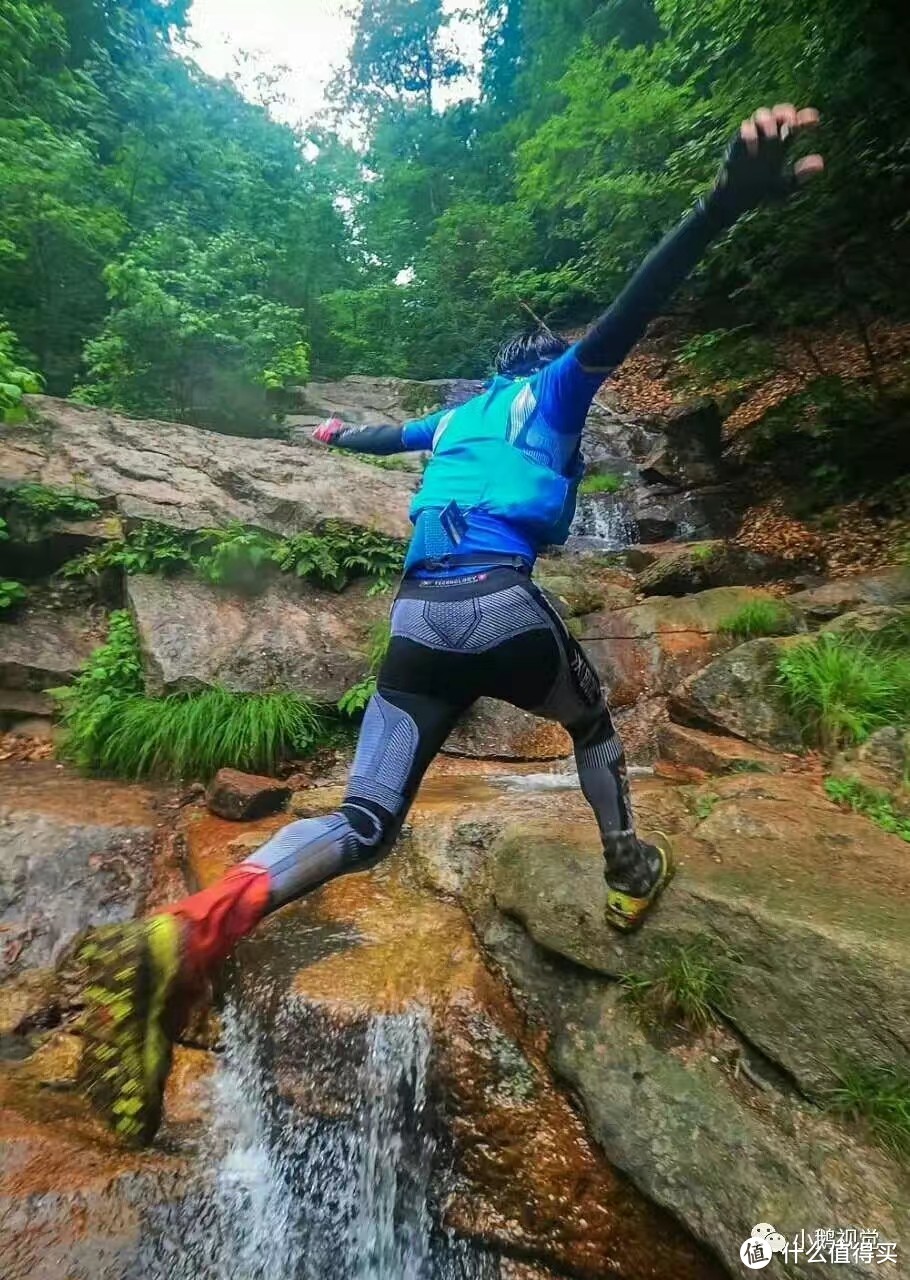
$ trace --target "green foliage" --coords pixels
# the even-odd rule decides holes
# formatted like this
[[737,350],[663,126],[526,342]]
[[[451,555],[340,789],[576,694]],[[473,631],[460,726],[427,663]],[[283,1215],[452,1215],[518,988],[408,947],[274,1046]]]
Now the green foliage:
[[899,1068],[875,1064],[845,1068],[838,1076],[839,1083],[828,1092],[828,1106],[835,1113],[865,1126],[875,1141],[894,1155],[905,1160],[910,1158],[910,1076]]
[[715,1019],[715,1011],[723,1009],[729,998],[731,956],[723,952],[715,939],[696,937],[689,943],[670,942],[655,946],[647,972],[627,973],[621,979],[622,995],[644,1024],[679,1024],[695,1032],[705,1031]]
[[886,832],[897,835],[910,844],[910,818],[897,812],[892,798],[888,793],[871,787],[853,778],[830,777],[825,780],[825,791],[835,803],[867,817]]
[[329,523],[319,533],[305,532],[286,540],[276,549],[275,560],[282,570],[294,573],[338,592],[355,577],[366,576],[374,578],[374,590],[381,591],[391,586],[393,577],[401,572],[404,562],[404,547],[402,543],[383,534],[368,530],[355,530],[339,524]]
[[389,621],[383,620],[374,627],[371,635],[369,655],[369,673],[365,678],[344,692],[338,703],[338,709],[344,716],[357,717],[364,711],[377,688],[377,675],[387,653],[391,639],[391,630]]
[[113,540],[65,564],[60,571],[66,577],[78,578],[98,575],[108,568],[118,568],[129,574],[156,573],[165,575],[187,567],[207,582],[252,594],[262,589],[274,567],[339,592],[355,578],[372,577],[371,595],[387,590],[404,566],[404,543],[377,532],[328,523],[318,532],[306,531],[285,540],[238,524],[186,533],[152,522],[135,527],[123,540]]
[[776,476],[799,488],[802,500],[797,514],[809,515],[884,486],[903,470],[910,410],[910,389],[898,385],[882,391],[873,381],[848,381],[828,374],[814,379],[808,386],[771,408],[750,432],[747,445],[750,461],[770,463]]
[[81,496],[77,493],[54,489],[38,484],[23,484],[4,491],[0,495],[0,505],[10,518],[29,529],[41,529],[56,519],[71,520],[86,520],[98,517],[102,510],[96,501]]
[[60,571],[64,577],[77,578],[98,575],[111,568],[121,569],[128,575],[154,573],[166,575],[191,563],[191,535],[181,534],[165,525],[149,522],[130,531],[124,539],[105,542],[96,550],[87,552],[63,565]]
[[0,611],[4,611],[17,604],[21,603],[27,596],[27,591],[23,584],[17,581],[0,578]]
[[746,603],[729,615],[723,618],[718,625],[718,631],[742,640],[747,640],[759,637],[784,634],[791,630],[792,612],[784,605],[773,599],[757,599]]
[[591,475],[584,477],[579,487],[579,493],[586,495],[603,493],[610,494],[615,494],[621,491],[625,486],[626,482],[624,478],[612,473],[604,473]]
[[[309,335],[321,295],[350,284],[353,274],[346,220],[335,201],[335,169],[305,159],[299,135],[244,99],[229,80],[212,81],[172,45],[186,21],[187,0],[130,0],[129,5],[10,0],[0,20],[0,287],[7,318],[57,394],[66,394],[81,376],[85,398],[159,416],[191,416],[194,422],[243,430],[268,430],[275,391],[307,376]],[[274,89],[263,76],[258,87],[263,102],[274,103]]]
[[694,807],[696,816],[700,822],[710,818],[720,800],[719,795],[712,793],[704,793],[696,796]]
[[25,421],[27,414],[22,400],[25,394],[41,392],[43,379],[37,373],[23,366],[17,354],[18,343],[10,327],[0,320],[0,422],[15,423]]
[[114,308],[100,334],[85,346],[88,380],[76,390],[75,397],[89,403],[107,404],[134,414],[199,423],[251,435],[269,426],[268,392],[308,378],[310,353],[302,335],[301,316],[292,308],[264,296],[275,263],[259,240],[232,231],[198,242],[188,235],[159,229],[135,244],[130,254],[107,267],[104,276]]
[[683,367],[686,382],[695,390],[715,390],[719,385],[728,390],[739,390],[768,376],[775,364],[773,348],[769,342],[749,337],[750,325],[742,325],[732,329],[710,330],[690,338],[677,352],[677,359]]
[[690,554],[693,561],[697,564],[704,565],[710,562],[716,554],[716,547],[710,543],[698,543],[691,548]]
[[252,593],[260,589],[264,583],[263,569],[274,561],[279,543],[274,537],[239,525],[234,525],[224,529],[202,530],[194,541],[192,563],[195,573],[204,580],[214,584]]
[[286,693],[236,694],[217,688],[197,694],[154,699],[144,695],[138,641],[130,615],[125,610],[111,615],[108,641],[97,649],[71,687],[54,691],[61,705],[64,733],[61,754],[82,769],[128,778],[162,777],[206,779],[223,766],[258,772],[273,772],[282,759],[306,753],[319,743],[325,730],[320,715],[305,699]]
[[800,725],[807,741],[828,750],[864,741],[877,727],[910,722],[910,654],[875,641],[837,634],[823,634],[786,650],[779,660],[778,679],[785,703]]

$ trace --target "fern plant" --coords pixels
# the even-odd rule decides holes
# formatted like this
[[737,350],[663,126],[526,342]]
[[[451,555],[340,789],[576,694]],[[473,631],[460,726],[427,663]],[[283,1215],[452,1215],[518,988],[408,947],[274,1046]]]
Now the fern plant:
[[108,568],[119,568],[129,575],[149,573],[168,574],[189,564],[191,560],[189,537],[161,524],[150,522],[133,529],[124,539],[107,542],[96,550],[87,552],[64,565],[60,571],[63,576],[76,578],[99,575]]
[[204,580],[217,585],[228,586],[249,592],[261,589],[265,581],[263,569],[275,561],[277,540],[269,535],[236,524],[223,529],[212,528],[201,531],[192,549],[191,560],[194,572]]
[[16,486],[3,493],[0,502],[6,511],[28,528],[41,529],[55,519],[70,519],[77,520],[97,518],[102,510],[97,502],[70,491],[53,489],[43,485],[30,483]]
[[376,624],[371,633],[369,652],[369,673],[365,678],[346,690],[337,704],[339,712],[348,717],[356,717],[364,712],[370,700],[377,690],[377,675],[387,653],[391,639],[391,626],[387,619]]

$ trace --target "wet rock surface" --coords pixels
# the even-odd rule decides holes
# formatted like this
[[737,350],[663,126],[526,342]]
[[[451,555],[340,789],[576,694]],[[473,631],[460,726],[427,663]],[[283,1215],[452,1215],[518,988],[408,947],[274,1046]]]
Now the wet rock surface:
[[[661,555],[638,575],[638,587],[645,596],[681,596],[715,587],[734,586],[755,586],[781,576],[787,571],[787,566],[777,559],[718,540],[684,545]],[[794,614],[792,629],[798,629],[798,616]]]
[[[330,1229],[332,1198],[384,1187],[366,1206],[368,1221],[379,1221],[391,1202],[409,1214],[406,1247],[457,1271],[476,1280],[513,1275],[711,1278],[722,1271],[647,1200],[666,1206],[736,1273],[738,1248],[757,1218],[792,1231],[861,1218],[896,1240],[905,1227],[906,1201],[893,1164],[799,1099],[822,1096],[847,1051],[888,1061],[910,1040],[902,842],[828,802],[815,779],[802,774],[730,776],[691,788],[657,780],[634,783],[639,824],[673,834],[683,870],[648,929],[629,939],[604,928],[602,866],[595,824],[571,777],[451,772],[443,761],[425,781],[398,853],[372,871],[344,877],[270,919],[240,948],[230,974],[220,1067],[200,1048],[181,1051],[169,1094],[167,1122],[155,1151],[126,1157],[95,1125],[70,1087],[78,1042],[65,1034],[0,1065],[0,1141],[5,1143],[0,1266],[15,1277],[173,1275],[178,1256],[191,1260],[195,1280],[254,1246],[219,1171],[231,1169],[242,1197],[267,1186],[286,1227],[256,1237],[258,1254],[281,1277],[289,1249],[317,1264],[324,1248],[348,1249]],[[694,1040],[642,1030],[616,996],[618,975],[647,969],[664,946],[708,936],[732,965],[726,1026]],[[152,798],[141,788],[110,788],[32,764],[31,809],[94,829],[102,804],[110,823],[134,830],[152,824]],[[181,810],[179,839],[190,883],[208,884],[290,819],[283,814],[239,824],[192,805]],[[399,1153],[405,1181],[369,1183],[353,1134]],[[319,1206],[281,1199],[290,1169],[325,1192]],[[339,798],[338,788],[309,788],[310,812],[328,812]],[[42,1000],[41,968],[22,970],[35,983],[23,1006]],[[136,850],[150,884],[161,874],[154,857]],[[404,1237],[393,1232],[384,1245],[400,1261]],[[557,1080],[581,1098],[583,1117],[573,1109]],[[117,910],[137,910],[138,891]]]
[[443,749],[446,754],[484,759],[526,761],[545,761],[564,758],[572,753],[571,738],[560,725],[541,719],[503,702],[491,699],[481,699],[462,719],[447,740]]
[[0,764],[0,977],[7,978],[26,970],[53,964],[78,932],[86,926],[130,918],[139,909],[148,885],[157,821],[150,793],[143,788],[85,780],[62,771],[54,763]]
[[220,817],[234,821],[251,820],[276,812],[283,808],[292,793],[290,787],[273,778],[249,774],[233,769],[221,769],[209,785],[206,794],[206,803],[210,811]]

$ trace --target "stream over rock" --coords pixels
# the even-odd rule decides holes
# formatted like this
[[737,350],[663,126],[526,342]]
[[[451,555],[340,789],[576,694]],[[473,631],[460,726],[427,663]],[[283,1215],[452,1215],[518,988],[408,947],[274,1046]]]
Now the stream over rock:
[[[0,756],[0,1274],[14,1280],[710,1280],[742,1275],[739,1250],[756,1222],[770,1222],[787,1236],[856,1225],[908,1247],[910,1194],[906,1169],[866,1122],[830,1109],[842,1075],[874,1065],[903,1079],[910,1070],[910,952],[907,843],[899,836],[907,735],[893,728],[826,763],[804,754],[801,728],[779,699],[779,655],[820,628],[872,636],[905,620],[910,588],[904,568],[801,587],[776,635],[742,642],[729,617],[787,590],[782,563],[724,542],[736,501],[719,469],[716,415],[697,405],[698,439],[690,443],[678,422],[627,422],[606,403],[591,411],[589,465],[626,478],[621,492],[585,495],[568,547],[541,557],[535,577],[600,670],[633,765],[632,798],[640,831],[670,836],[681,867],[646,929],[625,937],[606,928],[599,832],[569,763],[571,741],[561,727],[486,701],[460,723],[423,783],[393,855],[373,868],[338,879],[271,917],[239,947],[177,1048],[161,1134],[148,1152],[123,1152],[89,1113],[73,1086],[81,1047],[78,997],[54,966],[81,928],[140,916],[218,877],[293,818],[328,813],[341,802],[347,746],[333,741],[323,760],[285,761],[276,779],[225,774],[204,800],[204,779],[138,785],[83,777],[49,758],[50,744],[6,736]],[[182,531],[234,522],[282,536],[321,528],[327,518],[403,538],[420,460],[390,471],[314,447],[311,425],[333,411],[352,421],[402,421],[472,392],[468,385],[356,378],[304,388],[286,442],[238,439],[34,397],[34,423],[5,429],[0,445],[0,487],[35,481],[97,498],[101,519],[47,524],[36,538],[14,529],[2,565],[21,555],[29,602],[0,619],[0,714],[6,724],[51,712],[47,688],[68,683],[105,633],[110,608],[128,607],[141,640],[142,677],[149,697],[223,686],[241,693],[291,689],[326,706],[367,674],[372,640],[390,602],[362,579],[335,593],[275,572],[249,596],[181,574],[114,574],[110,582],[65,584],[53,573],[70,553],[116,539],[145,519]],[[705,956],[716,984],[697,1027],[676,1011],[662,1018],[633,996],[664,981],[670,961]],[[823,786],[833,776],[887,788],[895,802],[890,829],[831,801]],[[879,1267],[850,1262],[849,1280],[872,1280]],[[812,1280],[816,1266],[788,1262],[790,1280]]]

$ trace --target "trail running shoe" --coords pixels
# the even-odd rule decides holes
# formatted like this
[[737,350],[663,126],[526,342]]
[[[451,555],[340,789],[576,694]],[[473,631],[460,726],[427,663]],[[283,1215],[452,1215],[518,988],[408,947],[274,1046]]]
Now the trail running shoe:
[[660,862],[659,873],[650,891],[644,897],[637,897],[607,884],[607,901],[605,913],[607,922],[619,931],[630,932],[639,927],[673,877],[675,869],[670,842],[667,836],[662,833],[653,833],[651,847],[657,851]]
[[98,928],[88,932],[74,950],[74,964],[84,974],[85,1040],[77,1084],[103,1119],[128,1146],[141,1147],[152,1142],[161,1120],[164,1086],[171,1066],[172,1044],[181,1010],[181,925],[173,915],[162,914],[146,920]]

